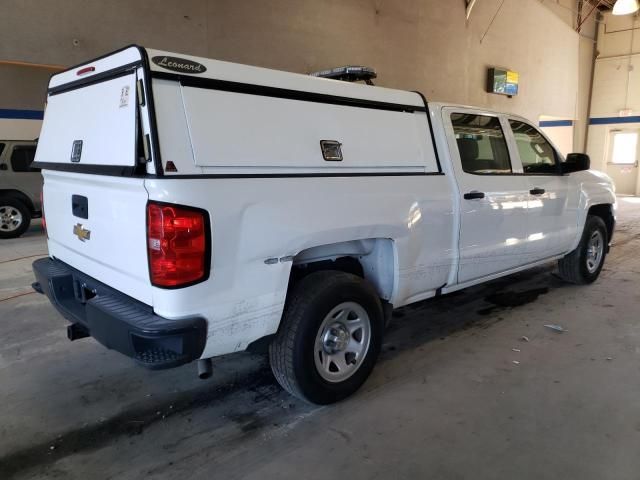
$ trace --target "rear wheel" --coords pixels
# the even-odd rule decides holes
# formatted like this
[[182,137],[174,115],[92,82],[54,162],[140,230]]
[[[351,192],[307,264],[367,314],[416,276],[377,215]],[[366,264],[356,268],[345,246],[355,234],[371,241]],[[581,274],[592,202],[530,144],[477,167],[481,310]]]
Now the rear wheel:
[[598,277],[602,269],[607,252],[608,236],[606,225],[600,217],[596,216],[588,216],[580,243],[576,249],[558,262],[560,276],[566,281],[577,284],[588,284],[594,282]]
[[0,198],[0,238],[6,239],[19,237],[28,229],[31,220],[31,216],[28,208],[21,201],[11,198]]
[[371,286],[358,276],[337,271],[322,271],[308,275],[295,286],[288,299],[280,329],[270,347],[270,360],[273,373],[284,389],[295,396],[309,402],[319,404],[329,404],[345,398],[355,392],[364,382],[372,371],[381,346],[384,321],[383,311],[379,298]]

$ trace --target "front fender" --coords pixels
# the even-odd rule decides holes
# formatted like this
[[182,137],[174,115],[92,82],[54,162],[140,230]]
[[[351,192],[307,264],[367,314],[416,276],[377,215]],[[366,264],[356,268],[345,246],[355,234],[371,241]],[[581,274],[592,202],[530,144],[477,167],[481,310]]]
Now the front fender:
[[570,251],[573,251],[578,245],[582,236],[589,210],[596,205],[610,205],[612,217],[616,220],[617,202],[615,191],[615,186],[612,180],[609,176],[602,172],[594,170],[578,172],[573,174],[576,187],[579,192],[579,209],[577,233],[572,243]]

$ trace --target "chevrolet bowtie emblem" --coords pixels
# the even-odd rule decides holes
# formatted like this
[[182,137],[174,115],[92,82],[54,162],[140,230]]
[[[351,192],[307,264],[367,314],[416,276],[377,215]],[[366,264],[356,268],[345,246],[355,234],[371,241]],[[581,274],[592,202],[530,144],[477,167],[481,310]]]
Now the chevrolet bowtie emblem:
[[90,240],[91,231],[84,228],[83,228],[82,224],[78,223],[73,228],[73,234],[77,236],[79,240],[83,242],[87,240]]

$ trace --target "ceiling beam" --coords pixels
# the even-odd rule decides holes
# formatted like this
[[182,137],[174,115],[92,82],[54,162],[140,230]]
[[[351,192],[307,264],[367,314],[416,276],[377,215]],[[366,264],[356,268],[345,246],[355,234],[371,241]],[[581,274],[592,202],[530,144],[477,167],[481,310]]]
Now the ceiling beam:
[[476,3],[477,0],[466,0],[466,20],[468,21],[469,19],[473,8]]
[[583,8],[584,0],[578,0],[578,9],[576,21],[576,30],[578,30],[580,25],[582,24],[582,12]]
[[[581,29],[585,22],[590,18],[593,13],[601,4],[603,0],[598,0],[593,7],[589,12],[586,17],[583,18],[578,22],[576,30],[579,34],[581,31]],[[580,13],[580,17],[582,17],[581,12]]]
[[0,60],[0,66],[3,65],[20,66],[24,67],[41,68],[53,70],[63,70],[68,68],[62,65],[42,64],[13,60]]

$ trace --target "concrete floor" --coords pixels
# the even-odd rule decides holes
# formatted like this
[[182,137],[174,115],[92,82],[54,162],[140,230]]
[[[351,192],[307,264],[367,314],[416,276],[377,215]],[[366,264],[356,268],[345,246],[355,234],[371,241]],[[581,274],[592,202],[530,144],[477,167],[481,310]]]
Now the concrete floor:
[[[284,394],[273,380],[264,357],[241,354],[216,360],[212,380],[197,380],[194,364],[163,372],[149,372],[89,339],[70,343],[65,336],[66,323],[40,295],[29,293],[32,260],[45,252],[45,242],[36,224],[24,238],[0,243],[0,478],[131,479],[144,478],[234,479],[419,478],[456,479],[638,479],[640,470],[640,289],[640,199],[622,197],[615,245],[598,282],[588,287],[565,285],[554,276],[552,265],[397,311],[386,338],[381,361],[359,394],[338,405],[320,408],[306,405]],[[557,334],[543,325],[557,322],[569,331]]]

